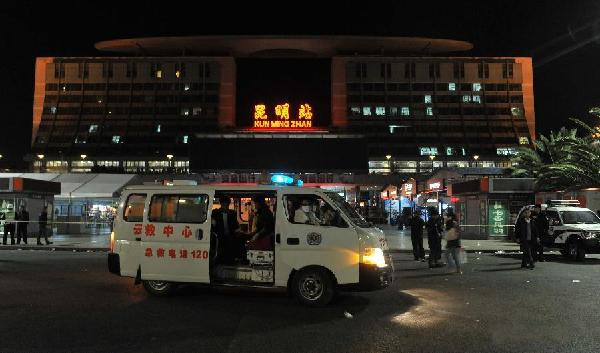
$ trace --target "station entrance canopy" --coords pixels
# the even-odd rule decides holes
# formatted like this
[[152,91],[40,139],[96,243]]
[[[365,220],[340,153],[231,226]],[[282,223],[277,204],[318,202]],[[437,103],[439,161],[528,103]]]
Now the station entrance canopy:
[[197,134],[192,146],[190,157],[190,171],[195,172],[218,171],[222,170],[239,171],[295,172],[339,172],[368,173],[368,152],[366,142],[361,135],[345,134],[313,133],[267,133],[242,132],[227,134]]

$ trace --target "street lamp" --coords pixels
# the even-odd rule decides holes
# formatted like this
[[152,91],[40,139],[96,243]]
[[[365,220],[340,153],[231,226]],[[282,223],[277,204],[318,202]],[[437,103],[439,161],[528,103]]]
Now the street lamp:
[[388,154],[388,155],[385,156],[387,160],[390,160],[392,156]]
[[39,173],[43,172],[42,171],[42,161],[44,158],[45,157],[44,154],[38,154],[37,156],[39,160]]
[[166,157],[167,157],[169,161],[168,164],[169,164],[168,166],[170,170],[171,168],[171,161],[174,156],[172,155],[174,154],[167,154]]
[[81,154],[80,156],[82,160],[86,159],[87,155],[85,154]]
[[44,160],[45,155],[43,154],[39,154],[37,155],[38,159],[42,160],[43,158]]
[[429,159],[433,161],[435,159],[435,155],[431,155],[430,154]]
[[473,158],[476,162],[479,158],[479,155],[474,155]]

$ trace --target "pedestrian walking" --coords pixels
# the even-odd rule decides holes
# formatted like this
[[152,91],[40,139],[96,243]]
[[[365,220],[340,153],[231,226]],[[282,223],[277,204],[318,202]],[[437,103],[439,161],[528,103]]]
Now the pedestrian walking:
[[533,269],[535,266],[533,256],[533,252],[537,245],[537,239],[538,235],[537,228],[534,221],[531,218],[531,211],[528,209],[522,212],[522,217],[520,217],[515,226],[515,234],[521,245],[521,249],[523,253],[521,268],[526,268]]
[[428,239],[428,243],[430,251],[429,260],[429,268],[444,266],[440,261],[441,259],[441,239],[443,231],[443,221],[438,212],[436,208],[431,208],[429,212],[430,213],[430,217],[425,226],[426,226]]
[[409,221],[410,224],[412,248],[415,261],[425,261],[425,251],[423,245],[423,228],[425,224],[423,220],[416,211],[415,211]]
[[456,217],[453,213],[449,213],[445,224],[446,234],[446,252],[447,262],[450,267],[450,263],[454,263],[455,269],[455,273],[462,274],[461,267],[461,254],[460,233]]
[[45,240],[46,245],[52,244],[53,243],[48,240],[47,231],[47,225],[48,215],[46,209],[45,207],[40,214],[39,219],[38,217],[39,230],[37,238],[37,245],[42,245],[40,238],[43,236]]
[[541,208],[541,204],[536,204],[534,208],[534,212],[532,214],[532,218],[537,228],[539,241],[538,241],[534,250],[534,261],[544,262],[545,261],[543,252],[544,248],[544,240],[548,237],[549,225],[549,221],[545,213]]

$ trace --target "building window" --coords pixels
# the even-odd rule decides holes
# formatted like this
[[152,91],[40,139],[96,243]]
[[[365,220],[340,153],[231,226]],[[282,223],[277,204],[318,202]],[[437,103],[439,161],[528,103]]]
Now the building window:
[[399,116],[398,115],[398,108],[396,107],[389,107],[389,112],[390,116],[395,117]]
[[89,133],[96,133],[98,130],[98,125],[93,124],[89,126]]
[[427,104],[431,104],[432,102],[432,96],[430,95],[424,95],[424,103]]
[[448,84],[448,90],[451,91],[455,91],[456,89],[456,83],[451,82],[449,83]]
[[525,145],[529,144],[529,140],[528,137],[519,137],[519,144],[521,145]]
[[105,78],[112,78],[113,76],[113,64],[111,63],[103,63],[102,77]]
[[489,64],[485,63],[479,63],[478,66],[478,78],[489,78]]
[[472,98],[473,102],[481,104],[481,96],[477,95],[473,95]]
[[192,111],[193,116],[198,116],[202,114],[202,107],[194,107],[193,106]]
[[454,63],[453,68],[453,75],[455,79],[462,78],[466,77],[465,76],[464,63],[460,62],[462,63]]
[[507,156],[510,155],[514,155],[516,154],[516,150],[515,149],[510,147],[505,147],[507,148],[497,148],[497,155]]
[[419,150],[420,150],[420,154],[421,156],[432,155],[438,155],[438,151],[437,147],[420,147]]
[[137,64],[135,63],[127,63],[126,72],[126,77],[137,77]]
[[161,133],[161,124],[158,124],[156,127],[156,133]]
[[180,79],[185,77],[185,64],[183,63],[177,63],[176,66],[175,74],[176,78]]
[[429,77],[432,78],[439,78],[440,76],[440,64],[438,63],[430,63],[429,66]]
[[89,75],[88,63],[79,63],[78,66],[78,78],[82,78],[87,79]]
[[191,84],[187,83],[185,84],[184,85],[184,91],[189,91],[190,89],[190,85]]
[[416,64],[414,63],[405,63],[405,78],[415,78],[416,76]]
[[513,64],[511,63],[504,63],[502,66],[502,77],[505,78],[513,78]]
[[357,78],[366,78],[367,74],[367,67],[366,63],[357,63],[355,69],[356,67],[356,71],[355,74]]
[[405,116],[409,116],[410,114],[410,108],[405,106],[406,107],[401,107],[401,115]]
[[57,108],[56,106],[52,106],[51,108],[50,106],[50,110],[51,114],[56,114],[57,112]]
[[378,116],[385,116],[385,107],[384,107],[379,106],[375,107],[375,114]]
[[481,91],[482,87],[481,83],[473,83],[472,86],[472,91],[479,92],[477,91]]
[[181,111],[181,115],[185,116],[189,116],[190,111],[189,108],[182,108]]
[[473,98],[469,95],[463,95],[462,98],[462,102],[465,103],[470,103],[472,99]]
[[370,116],[372,115],[371,111],[371,107],[363,107],[363,116]]
[[433,114],[433,108],[431,107],[426,107],[426,115],[428,116],[432,116]]
[[112,138],[112,143],[113,143],[117,144],[121,142],[120,136],[118,135],[113,135]]
[[380,66],[380,74],[381,78],[390,78],[391,76],[391,63],[381,63]]
[[356,106],[354,106],[350,108],[351,115],[354,116],[360,116],[361,112],[361,108]]
[[162,77],[162,65],[159,63],[153,63],[152,66],[152,70],[151,75],[152,77],[161,79]]
[[522,116],[523,114],[523,110],[519,107],[511,107],[511,114],[514,116]]
[[463,156],[467,155],[466,154],[465,148],[446,147],[446,155],[449,156],[455,156],[460,154]]
[[74,141],[75,144],[84,144],[86,143],[86,139],[83,137],[76,137]]
[[182,138],[182,142],[183,144],[187,144],[189,139],[189,136],[188,135],[184,135]]

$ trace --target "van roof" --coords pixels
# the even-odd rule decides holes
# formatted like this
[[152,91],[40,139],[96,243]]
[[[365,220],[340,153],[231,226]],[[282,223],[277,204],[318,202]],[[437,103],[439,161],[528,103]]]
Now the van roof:
[[305,190],[318,190],[325,191],[319,188],[309,187],[282,186],[272,185],[259,185],[237,186],[213,185],[139,185],[132,185],[124,188],[122,192],[129,191],[138,191],[142,190],[155,191],[191,191],[195,190],[236,191],[270,191],[283,190],[287,192],[295,192]]

